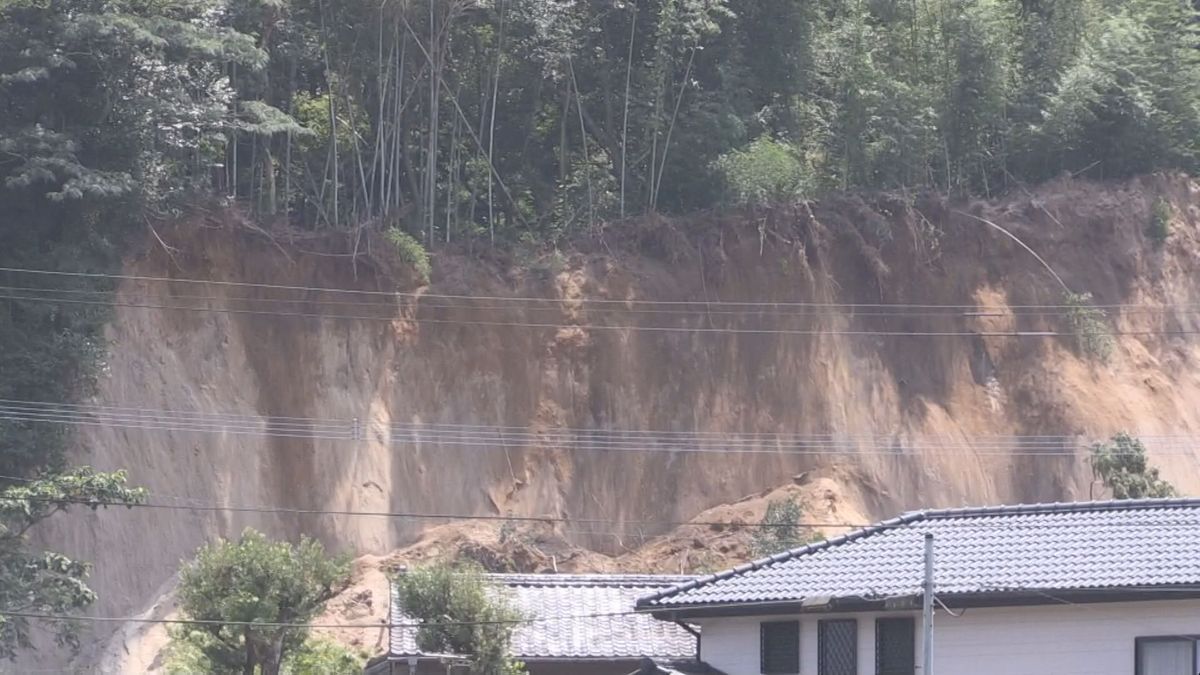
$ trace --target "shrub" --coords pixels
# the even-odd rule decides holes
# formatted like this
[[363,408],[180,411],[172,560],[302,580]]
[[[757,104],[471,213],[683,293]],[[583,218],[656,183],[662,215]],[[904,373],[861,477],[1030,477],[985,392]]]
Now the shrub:
[[751,554],[757,557],[765,557],[783,551],[799,547],[823,539],[819,534],[814,533],[807,537],[803,536],[801,522],[803,515],[803,509],[800,503],[794,498],[770,500],[763,519],[753,533],[750,546]]
[[1155,202],[1151,210],[1151,219],[1146,231],[1147,236],[1157,245],[1164,244],[1170,233],[1171,205],[1165,198],[1159,198]]
[[526,672],[522,664],[513,660],[509,654],[513,630],[522,617],[499,590],[491,587],[479,567],[471,564],[459,565],[438,564],[401,573],[393,579],[397,592],[396,598],[405,613],[422,623],[416,634],[417,646],[424,651],[460,654],[470,656],[471,672],[492,675],[517,675]]
[[384,233],[385,239],[391,244],[402,261],[413,268],[422,284],[429,284],[432,269],[428,253],[418,240],[396,227],[390,227]]
[[772,202],[796,199],[804,194],[811,183],[809,174],[803,162],[790,146],[764,136],[757,139],[744,149],[732,151],[720,157],[714,167],[722,175],[730,202],[739,205],[763,206]]
[[1091,462],[1094,475],[1112,490],[1115,499],[1158,498],[1173,497],[1178,494],[1173,486],[1160,478],[1158,469],[1149,465],[1144,447],[1140,441],[1123,432],[1112,437],[1110,444],[1097,443],[1092,446]]
[[1066,316],[1070,333],[1073,335],[1077,351],[1082,355],[1100,362],[1107,362],[1111,356],[1115,345],[1115,340],[1105,321],[1106,313],[1101,309],[1091,306],[1092,295],[1088,293],[1079,294],[1068,292],[1064,294],[1064,303],[1067,307]]

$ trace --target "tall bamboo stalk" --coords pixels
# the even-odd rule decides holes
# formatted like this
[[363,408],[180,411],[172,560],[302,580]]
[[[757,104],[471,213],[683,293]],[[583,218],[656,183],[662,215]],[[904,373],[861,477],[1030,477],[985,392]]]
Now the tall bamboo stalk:
[[626,172],[629,107],[630,86],[635,37],[638,13],[637,3],[631,3],[633,14],[628,48],[627,67],[625,85],[624,106],[621,141],[620,178],[620,218],[625,219],[625,210]]
[[[494,165],[494,146],[495,124],[500,72],[504,38],[505,20],[503,0],[497,0],[498,5],[499,21],[498,37],[496,51],[489,124],[487,153],[489,165]],[[487,187],[489,192],[487,196],[489,231],[491,243],[495,244],[495,218],[493,196],[493,176],[489,170]]]

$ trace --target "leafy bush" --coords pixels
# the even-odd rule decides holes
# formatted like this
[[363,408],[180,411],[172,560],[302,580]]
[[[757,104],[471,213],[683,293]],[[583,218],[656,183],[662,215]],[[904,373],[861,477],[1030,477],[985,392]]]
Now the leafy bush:
[[418,240],[396,227],[390,227],[384,233],[384,237],[394,248],[401,260],[412,267],[423,284],[429,284],[432,269],[428,253]]
[[[302,645],[285,656],[280,671],[281,675],[357,675],[362,672],[366,659],[363,654],[354,652],[328,638],[310,637]],[[192,675],[196,673],[213,673],[219,675],[239,675],[243,668],[213,663],[201,651],[196,640],[189,638],[190,629],[177,627],[171,631],[172,640],[164,652],[164,670],[169,675]]]
[[752,142],[744,149],[732,151],[720,157],[716,163],[716,168],[723,177],[729,200],[738,205],[763,206],[773,202],[795,199],[804,194],[811,184],[809,173],[801,160],[789,145],[781,143],[764,136]]
[[1088,293],[1079,294],[1068,292],[1064,294],[1064,304],[1068,307],[1066,315],[1069,331],[1074,338],[1076,348],[1080,354],[1100,362],[1107,362],[1111,357],[1115,344],[1115,340],[1105,321],[1106,313],[1101,309],[1091,306],[1092,295]]
[[753,534],[750,547],[752,555],[756,557],[764,557],[783,551],[799,547],[822,539],[821,535],[814,533],[808,537],[803,536],[801,524],[803,509],[800,503],[793,498],[770,501],[763,518]]
[[1123,432],[1112,437],[1110,444],[1097,443],[1092,446],[1091,462],[1094,475],[1112,490],[1115,499],[1158,498],[1173,497],[1178,494],[1173,486],[1160,478],[1158,469],[1149,465],[1144,447],[1140,441]]
[[1165,242],[1170,233],[1170,229],[1171,207],[1169,202],[1162,198],[1158,198],[1152,207],[1151,212],[1151,220],[1146,232],[1147,235],[1155,244],[1160,245]]
[[441,564],[407,571],[394,578],[398,601],[406,614],[426,624],[418,629],[416,639],[418,647],[425,651],[468,655],[471,659],[471,672],[493,675],[514,675],[525,672],[524,667],[509,656],[512,632],[521,616],[496,589],[492,589],[477,566]]
[[286,675],[357,675],[362,672],[366,659],[364,655],[353,651],[328,638],[310,637],[305,644],[284,662],[282,672]]

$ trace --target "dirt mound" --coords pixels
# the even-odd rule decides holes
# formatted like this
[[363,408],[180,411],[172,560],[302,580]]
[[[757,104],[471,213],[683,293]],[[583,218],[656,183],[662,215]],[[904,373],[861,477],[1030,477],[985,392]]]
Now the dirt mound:
[[[642,540],[619,555],[611,556],[584,549],[569,542],[557,524],[543,523],[508,525],[498,522],[457,522],[430,528],[415,543],[385,556],[367,555],[354,560],[350,582],[330,603],[314,623],[352,625],[348,628],[318,628],[313,631],[369,656],[386,652],[389,601],[388,576],[405,567],[416,567],[438,562],[472,561],[490,572],[552,573],[709,573],[751,560],[752,525],[761,522],[770,501],[793,500],[801,506],[805,523],[820,523],[809,532],[831,537],[868,520],[848,498],[838,470],[819,476],[799,473],[790,484],[703,511],[691,520],[701,523],[680,525],[666,534]],[[129,624],[112,638],[102,658],[102,672],[162,672],[169,635],[164,624]],[[171,588],[163,589],[153,607],[138,618],[179,619],[172,581]]]

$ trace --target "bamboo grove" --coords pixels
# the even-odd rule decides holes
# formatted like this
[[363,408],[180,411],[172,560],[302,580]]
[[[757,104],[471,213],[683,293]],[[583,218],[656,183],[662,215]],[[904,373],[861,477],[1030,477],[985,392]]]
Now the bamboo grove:
[[[124,148],[150,158],[159,192],[201,188],[237,199],[265,219],[283,219],[304,227],[350,228],[365,224],[408,232],[428,246],[462,237],[523,237],[544,242],[607,220],[656,211],[684,212],[729,203],[810,196],[828,189],[922,187],[990,195],[1067,171],[1107,178],[1166,167],[1193,167],[1200,130],[1200,88],[1195,9],[1183,0],[416,0],[190,0],[184,3],[8,0],[2,100],[11,108],[54,79],[71,79],[82,68],[54,62],[54,47],[125,33],[142,57],[173,62],[165,99],[149,80],[129,96],[148,101],[139,138]],[[19,140],[36,123],[44,137],[71,133],[19,114],[9,135]],[[98,25],[90,36],[69,25],[82,16]],[[40,182],[11,167],[16,181]]]

